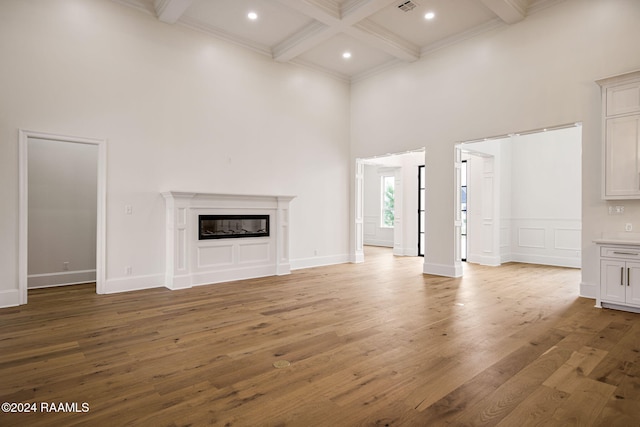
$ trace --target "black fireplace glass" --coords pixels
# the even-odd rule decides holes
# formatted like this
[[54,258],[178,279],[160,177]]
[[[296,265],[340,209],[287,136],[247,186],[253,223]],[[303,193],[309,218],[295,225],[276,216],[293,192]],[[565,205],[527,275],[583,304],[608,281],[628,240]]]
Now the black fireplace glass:
[[242,238],[249,237],[260,237],[269,236],[269,215],[199,215],[199,240],[212,239]]

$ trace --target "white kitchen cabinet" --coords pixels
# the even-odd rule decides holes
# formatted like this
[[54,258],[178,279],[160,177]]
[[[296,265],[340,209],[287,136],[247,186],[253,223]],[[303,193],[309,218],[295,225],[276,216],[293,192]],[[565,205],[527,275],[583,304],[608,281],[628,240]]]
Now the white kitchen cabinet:
[[640,70],[623,75],[597,80],[602,89],[603,165],[602,194],[604,199],[640,199]]
[[635,115],[618,117],[607,119],[605,125],[606,129],[605,144],[605,198],[640,198],[640,114]]
[[599,302],[602,306],[621,309],[629,309],[632,311],[640,310],[640,246],[606,245],[608,246],[600,246],[600,289]]

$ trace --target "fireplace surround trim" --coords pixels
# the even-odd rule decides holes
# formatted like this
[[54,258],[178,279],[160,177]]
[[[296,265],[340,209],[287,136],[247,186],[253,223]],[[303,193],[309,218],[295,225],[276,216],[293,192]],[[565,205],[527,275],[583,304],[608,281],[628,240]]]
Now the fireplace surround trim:
[[[258,195],[172,191],[161,192],[165,202],[166,222],[165,286],[170,289],[188,288],[192,286],[258,277],[289,274],[291,269],[289,255],[289,204],[296,196],[278,195]],[[267,215],[270,219],[270,235],[263,237],[251,237],[240,239],[223,239],[199,240],[198,215],[221,215]]]

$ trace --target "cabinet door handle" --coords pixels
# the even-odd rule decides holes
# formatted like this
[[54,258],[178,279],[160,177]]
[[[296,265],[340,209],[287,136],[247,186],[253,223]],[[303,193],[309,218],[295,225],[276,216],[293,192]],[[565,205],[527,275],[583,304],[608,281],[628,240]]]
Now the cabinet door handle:
[[627,268],[627,286],[630,286],[630,268]]
[[621,267],[620,284],[622,286],[624,286],[624,282],[623,284],[624,278],[624,267]]

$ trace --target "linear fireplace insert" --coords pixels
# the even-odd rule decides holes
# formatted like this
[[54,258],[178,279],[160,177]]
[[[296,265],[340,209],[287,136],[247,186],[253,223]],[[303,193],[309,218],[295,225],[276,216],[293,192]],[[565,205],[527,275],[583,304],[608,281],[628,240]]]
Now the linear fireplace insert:
[[269,215],[199,215],[199,240],[213,239],[241,238],[246,237],[260,237],[269,236]]

